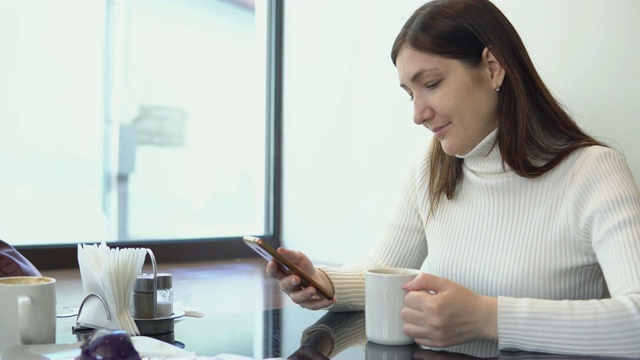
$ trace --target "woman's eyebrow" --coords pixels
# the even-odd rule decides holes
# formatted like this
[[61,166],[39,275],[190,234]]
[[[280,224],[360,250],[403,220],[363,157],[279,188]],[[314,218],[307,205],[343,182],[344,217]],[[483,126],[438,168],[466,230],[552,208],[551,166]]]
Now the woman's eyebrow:
[[432,72],[438,69],[434,68],[429,68],[427,69],[422,69],[418,71],[412,76],[410,80],[411,82],[415,82],[424,74],[428,72]]
[[[424,74],[430,72],[436,71],[438,69],[434,68],[430,68],[426,69],[421,69],[414,73],[410,79],[411,84],[412,83],[414,83]],[[406,85],[402,83],[401,82],[400,87],[405,88],[406,88]]]

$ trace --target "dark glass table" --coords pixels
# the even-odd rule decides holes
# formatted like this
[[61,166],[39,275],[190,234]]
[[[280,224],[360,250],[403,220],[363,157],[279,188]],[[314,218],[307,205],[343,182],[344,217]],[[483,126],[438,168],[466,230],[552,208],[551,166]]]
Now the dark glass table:
[[[303,343],[308,346],[305,350],[333,348],[330,359],[396,359],[466,359],[489,358],[516,359],[585,359],[590,358],[516,352],[498,352],[496,344],[489,342],[475,342],[438,351],[420,349],[417,345],[396,347],[378,345],[367,341],[364,328],[364,312],[338,313],[303,309],[292,303],[280,290],[276,282],[266,278],[263,259],[249,260],[238,261],[171,264],[161,266],[162,271],[174,274],[174,298],[176,302],[206,313],[202,318],[184,317],[175,322],[174,335],[175,344],[198,355],[211,357],[222,354],[238,355],[254,359],[287,358],[298,351]],[[84,297],[78,269],[70,269],[53,272],[46,275],[57,278],[58,307],[62,312],[66,306],[78,306]],[[76,343],[79,338],[70,330],[75,324],[75,317],[58,318],[56,344]],[[595,357],[590,359],[605,359]]]
[[[440,350],[421,349],[417,344],[404,346],[386,346],[368,342],[365,335],[363,312],[336,313],[324,311],[312,311],[293,306],[289,306],[279,309],[263,310],[198,318],[185,317],[175,323],[175,345],[202,356],[214,356],[222,354],[240,355],[254,359],[288,358],[301,359],[326,359],[321,356],[313,356],[314,348],[322,352],[323,346],[333,348],[329,358],[334,359],[386,359],[390,360],[417,359],[450,360],[488,358],[513,359],[607,359],[600,357],[568,356],[519,352],[499,352],[495,343],[486,342],[472,343]],[[59,319],[57,343],[75,342],[78,338],[70,331],[75,319]],[[302,351],[300,346],[303,342],[307,347]]]

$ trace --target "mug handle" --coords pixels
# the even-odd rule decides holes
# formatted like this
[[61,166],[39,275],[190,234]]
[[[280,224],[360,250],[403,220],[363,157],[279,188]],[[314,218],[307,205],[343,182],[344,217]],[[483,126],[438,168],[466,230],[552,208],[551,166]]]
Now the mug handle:
[[27,296],[18,296],[18,312],[19,316],[18,323],[19,321],[20,339],[20,344],[25,344],[25,343],[29,336],[29,328],[31,313],[31,298]]

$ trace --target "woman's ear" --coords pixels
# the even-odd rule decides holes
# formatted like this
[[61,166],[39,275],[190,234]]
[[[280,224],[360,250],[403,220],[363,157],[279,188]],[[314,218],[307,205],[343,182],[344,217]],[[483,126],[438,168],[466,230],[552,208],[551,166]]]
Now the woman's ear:
[[501,87],[504,80],[505,75],[505,71],[500,63],[489,49],[490,48],[486,47],[485,48],[482,55],[484,63],[489,72],[493,88],[498,89]]

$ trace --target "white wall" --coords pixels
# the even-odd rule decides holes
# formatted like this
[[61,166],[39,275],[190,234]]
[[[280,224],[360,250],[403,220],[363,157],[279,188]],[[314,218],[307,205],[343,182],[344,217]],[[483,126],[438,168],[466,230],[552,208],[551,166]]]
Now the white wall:
[[[396,71],[390,60],[390,47],[401,25],[423,1],[409,0],[398,2],[383,0],[325,0],[320,2],[308,1],[285,1],[283,219],[283,246],[306,252],[317,263],[345,263],[358,258],[377,238],[399,193],[400,183],[418,146],[431,135],[423,128],[412,124],[409,97],[399,88]],[[523,0],[517,1],[495,0],[520,33],[543,79],[585,129],[623,152],[626,156],[638,183],[640,178],[640,122],[636,117],[640,110],[640,71],[635,64],[640,54],[640,43],[636,40],[640,25],[635,19],[640,12],[640,0]]]

